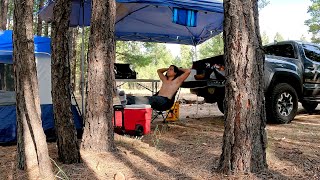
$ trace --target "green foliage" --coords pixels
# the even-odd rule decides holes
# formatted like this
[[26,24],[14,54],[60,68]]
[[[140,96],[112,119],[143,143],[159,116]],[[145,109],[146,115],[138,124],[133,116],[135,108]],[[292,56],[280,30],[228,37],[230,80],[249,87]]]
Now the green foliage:
[[170,51],[166,48],[165,44],[157,43],[145,43],[144,49],[144,53],[148,56],[150,57],[151,61],[147,66],[140,67],[136,67],[136,71],[138,72],[138,76],[139,78],[156,79],[158,78],[157,71],[157,69],[167,67],[174,63],[174,59]]
[[178,67],[182,67],[186,68],[191,67],[193,59],[194,61],[195,59],[195,51],[193,46],[184,45],[180,45],[180,57],[176,57],[175,61],[174,59],[174,64],[178,66]]
[[207,58],[223,54],[224,52],[224,46],[223,37],[222,33],[210,39],[199,46],[200,59]]
[[320,32],[320,0],[311,0],[312,4],[313,5],[309,6],[308,12],[311,16],[311,18],[305,21],[305,25],[309,26],[309,32],[311,32],[313,36],[311,39],[311,41],[315,43],[319,43],[320,41],[319,30]]
[[263,45],[265,45],[269,43],[269,38],[266,32],[264,31],[261,36],[262,44]]
[[13,7],[13,2],[14,1],[10,0],[8,2],[8,15],[7,13],[8,17],[7,18],[9,19],[9,23],[8,24],[7,29],[12,30],[13,28],[13,11],[14,5]]
[[277,32],[274,38],[275,39],[273,40],[277,42],[284,41],[284,39],[282,35],[278,32]]
[[135,67],[142,67],[146,66],[151,63],[152,58],[142,50],[144,50],[145,43],[140,42],[128,41],[117,41],[116,44],[116,56],[117,62],[120,62],[132,64]]

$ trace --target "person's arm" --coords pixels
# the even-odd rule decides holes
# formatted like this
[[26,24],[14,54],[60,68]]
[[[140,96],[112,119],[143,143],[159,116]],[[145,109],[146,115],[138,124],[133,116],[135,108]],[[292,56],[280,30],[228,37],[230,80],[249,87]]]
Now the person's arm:
[[188,77],[191,72],[191,69],[188,69],[180,68],[178,69],[184,73],[177,78],[177,79],[179,82],[180,83],[181,83]]
[[159,78],[163,81],[167,79],[165,75],[163,73],[167,71],[169,69],[167,68],[160,68],[162,69],[158,69],[157,71]]

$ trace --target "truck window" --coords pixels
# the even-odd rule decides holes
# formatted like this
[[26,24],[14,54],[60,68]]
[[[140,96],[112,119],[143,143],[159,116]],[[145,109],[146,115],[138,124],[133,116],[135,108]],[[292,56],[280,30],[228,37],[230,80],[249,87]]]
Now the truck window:
[[318,46],[307,44],[303,44],[302,47],[303,45],[303,49],[305,53],[305,56],[309,59],[313,61],[320,62],[320,48]]
[[294,49],[292,45],[290,44],[284,44],[280,45],[274,45],[266,46],[265,49],[265,54],[269,55],[273,55],[278,56],[290,58],[296,58],[294,51]]

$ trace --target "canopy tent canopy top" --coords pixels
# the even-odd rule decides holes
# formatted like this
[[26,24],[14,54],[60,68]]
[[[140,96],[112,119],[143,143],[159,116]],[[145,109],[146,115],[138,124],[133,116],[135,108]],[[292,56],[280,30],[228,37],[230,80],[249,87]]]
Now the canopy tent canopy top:
[[[129,41],[155,42],[193,45],[195,46],[200,44],[223,31],[223,3],[218,0],[136,0],[116,0],[116,15],[115,34],[116,40]],[[91,10],[91,0],[72,0],[72,8],[70,18],[70,27],[81,26],[90,26]],[[174,8],[193,10],[197,12],[196,21],[197,23],[195,27],[191,27],[173,23],[173,14]],[[39,14],[43,21],[51,22],[53,18],[53,8],[55,3],[53,0],[49,0]]]

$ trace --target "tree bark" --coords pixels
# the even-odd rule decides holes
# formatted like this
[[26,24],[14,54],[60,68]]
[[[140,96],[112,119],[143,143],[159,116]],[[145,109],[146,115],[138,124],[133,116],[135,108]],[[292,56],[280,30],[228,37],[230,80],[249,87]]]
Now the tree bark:
[[0,30],[6,30],[7,28],[6,29],[7,25],[6,27],[7,23],[8,11],[8,0],[0,0]]
[[263,54],[259,28],[257,0],[224,0],[224,27],[225,57],[226,75],[227,79],[226,84],[226,93],[224,105],[225,107],[225,129],[223,139],[222,153],[220,157],[219,170],[228,174],[232,173],[239,174],[253,172],[257,172],[267,167],[266,158],[266,148],[267,140],[265,126],[266,126],[265,109],[265,105],[263,89],[263,74],[264,54]]
[[54,179],[50,160],[49,158],[45,135],[41,124],[40,109],[40,104],[38,88],[37,74],[34,54],[33,33],[32,27],[33,23],[33,0],[14,0],[14,11],[13,48],[13,57],[15,69],[16,102],[18,134],[17,137],[18,150],[17,163],[19,169],[27,169],[30,180],[38,178],[43,179]]
[[[42,35],[42,21],[39,15],[38,15],[37,30],[37,35],[40,36]],[[38,7],[38,11],[40,11],[42,8],[44,4],[44,0],[40,0],[39,3]]]
[[71,109],[70,73],[69,50],[69,39],[70,39],[68,31],[69,25],[69,18],[71,11],[71,1],[67,0],[57,0],[53,9],[54,13],[54,18],[52,24],[52,74],[52,95],[54,111],[55,129],[56,127],[59,160],[65,163],[76,163],[80,162],[80,155],[76,132]]
[[114,32],[116,7],[115,0],[93,0],[92,7],[91,30],[89,46],[88,94],[87,99],[85,128],[82,143],[82,149],[98,152],[108,151],[112,151],[115,149],[114,138],[114,134],[112,122],[113,112],[113,99],[112,97],[114,81],[114,73],[113,71],[115,55],[115,45]]

